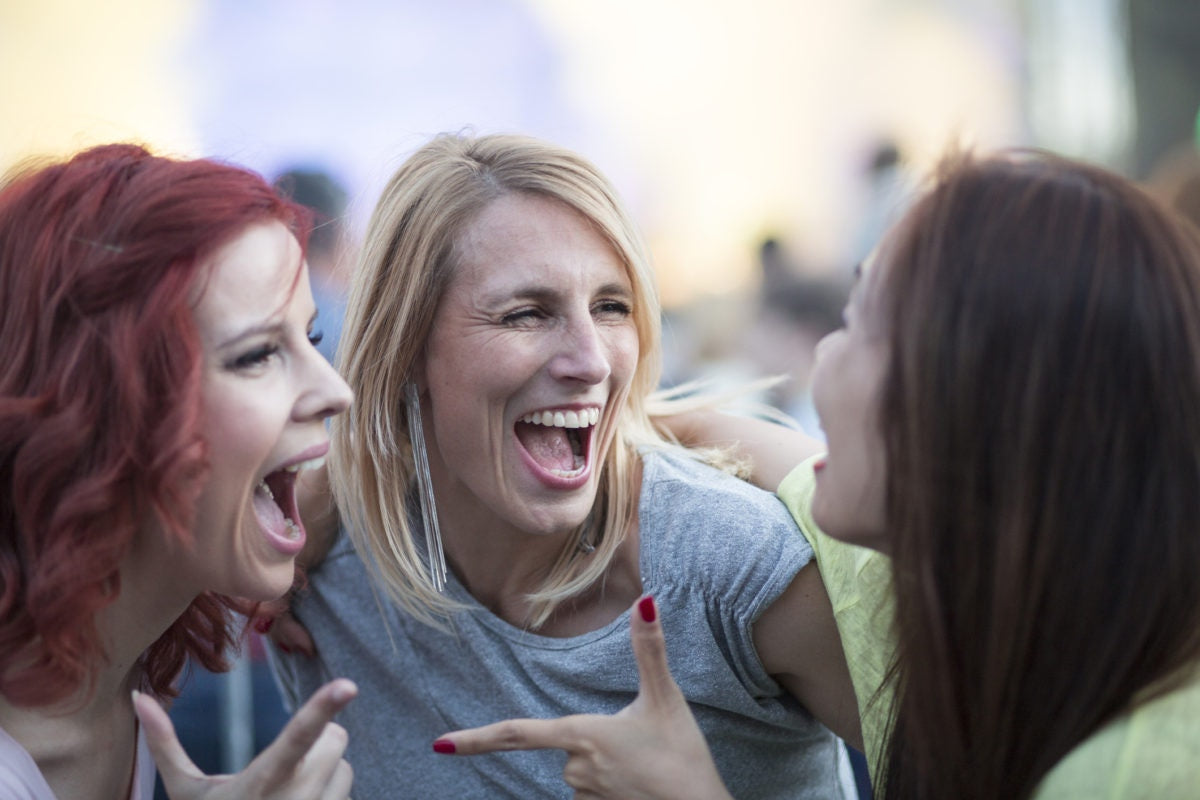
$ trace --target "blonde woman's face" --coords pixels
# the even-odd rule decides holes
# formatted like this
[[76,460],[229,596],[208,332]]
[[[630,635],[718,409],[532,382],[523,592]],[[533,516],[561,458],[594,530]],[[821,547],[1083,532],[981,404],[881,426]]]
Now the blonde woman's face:
[[531,195],[510,194],[493,201],[465,231],[456,246],[456,271],[437,309],[423,359],[423,412],[430,462],[443,529],[462,535],[553,536],[575,528],[593,510],[601,469],[638,363],[638,335],[633,319],[634,293],[622,261],[585,218],[558,201]]

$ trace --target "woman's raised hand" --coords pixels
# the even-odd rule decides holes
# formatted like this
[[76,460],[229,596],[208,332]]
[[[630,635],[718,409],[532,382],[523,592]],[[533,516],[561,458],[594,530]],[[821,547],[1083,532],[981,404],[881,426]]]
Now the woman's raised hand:
[[193,763],[180,745],[168,715],[152,697],[135,692],[134,706],[167,793],[174,800],[343,800],[349,797],[353,775],[349,765],[342,757],[347,744],[347,732],[331,720],[357,695],[357,687],[350,680],[338,679],[323,686],[301,707],[274,741],[242,771],[234,775],[205,775]]
[[682,693],[669,672],[665,643],[653,599],[647,595],[637,602],[631,616],[631,638],[640,678],[640,691],[635,701],[616,715],[575,715],[552,720],[525,719],[504,721],[482,727],[450,733],[438,739],[433,745],[435,752],[469,755],[499,751],[556,748],[568,753],[563,779],[574,789],[577,800],[731,800],[720,779],[707,746]]

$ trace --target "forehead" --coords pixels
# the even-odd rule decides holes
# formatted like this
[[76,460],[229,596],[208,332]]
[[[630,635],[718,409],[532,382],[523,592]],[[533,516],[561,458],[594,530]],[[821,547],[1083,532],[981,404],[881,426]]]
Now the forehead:
[[618,281],[628,286],[629,280],[623,263],[616,252],[588,219],[561,201],[534,194],[510,193],[491,201],[463,231],[456,244],[456,265],[452,283],[492,284],[516,280],[554,280],[569,276],[601,277],[604,281]]
[[288,305],[307,283],[298,242],[282,223],[275,220],[251,225],[212,253],[202,266],[197,298],[194,303],[194,313],[204,339],[219,339],[237,332],[239,328],[256,323],[275,314]]

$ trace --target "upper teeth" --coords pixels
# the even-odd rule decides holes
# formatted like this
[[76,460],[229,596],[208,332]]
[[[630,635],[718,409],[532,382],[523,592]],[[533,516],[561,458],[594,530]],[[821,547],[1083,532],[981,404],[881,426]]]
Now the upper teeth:
[[324,465],[326,459],[322,456],[317,458],[306,460],[283,468],[290,472],[296,472],[307,469],[316,469]]
[[567,428],[578,428],[596,425],[599,421],[600,411],[597,407],[578,411],[573,410],[561,411],[548,411],[534,412],[523,417],[522,422],[547,426]]

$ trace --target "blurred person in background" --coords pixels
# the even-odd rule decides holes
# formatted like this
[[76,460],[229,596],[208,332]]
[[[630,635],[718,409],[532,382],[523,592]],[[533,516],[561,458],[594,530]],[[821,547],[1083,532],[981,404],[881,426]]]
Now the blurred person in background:
[[296,167],[285,170],[276,177],[273,185],[283,196],[309,209],[314,214],[307,250],[307,256],[320,327],[324,335],[317,348],[333,364],[340,337],[346,304],[349,264],[352,257],[348,240],[349,233],[346,219],[348,196],[343,184],[327,170],[305,167]]
[[763,272],[763,283],[737,352],[755,377],[776,376],[785,379],[770,387],[760,399],[791,417],[810,436],[820,440],[822,436],[811,398],[811,373],[817,344],[824,336],[840,327],[842,309],[849,291],[836,277],[807,275],[794,266],[781,266],[784,257],[778,240],[766,239],[760,249],[760,262]]

